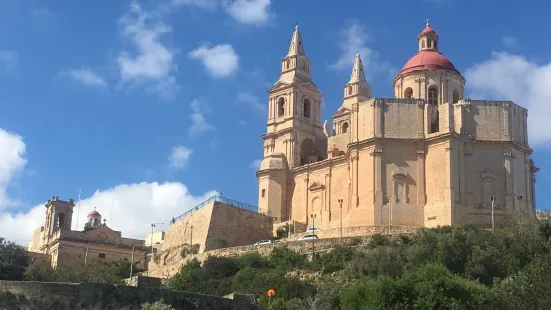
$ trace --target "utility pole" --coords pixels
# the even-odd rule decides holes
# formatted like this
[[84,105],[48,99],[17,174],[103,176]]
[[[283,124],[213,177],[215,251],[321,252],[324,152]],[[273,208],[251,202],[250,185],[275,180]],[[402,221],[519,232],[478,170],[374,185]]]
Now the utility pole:
[[130,281],[132,281],[133,269],[134,255],[135,245],[133,246],[132,247],[131,259],[130,272]]
[[496,230],[495,229],[495,225],[494,208],[495,196],[493,195],[490,196],[491,200],[491,215],[492,227],[492,231]]
[[315,222],[316,214],[312,213],[311,215],[312,219],[312,226],[314,235],[312,237],[312,262],[314,262],[315,252]]
[[[151,234],[150,238],[151,254],[150,261],[153,260],[154,255],[153,240],[154,227],[157,225],[162,225],[165,223],[152,223],[151,226]],[[149,274],[149,267],[148,269],[148,276]]]
[[342,213],[343,199],[338,199],[338,201],[340,205],[340,237],[342,242],[343,234],[343,227],[342,222],[343,218],[342,217]]

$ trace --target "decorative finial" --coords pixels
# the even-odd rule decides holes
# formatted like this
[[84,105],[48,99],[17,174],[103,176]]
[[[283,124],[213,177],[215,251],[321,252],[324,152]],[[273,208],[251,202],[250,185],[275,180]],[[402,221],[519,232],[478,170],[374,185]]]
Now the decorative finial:
[[356,56],[356,57],[360,57],[360,54],[358,50]]
[[426,27],[430,27],[430,19],[427,19],[426,22]]
[[296,22],[295,30],[298,30],[299,28],[298,22],[297,24]]

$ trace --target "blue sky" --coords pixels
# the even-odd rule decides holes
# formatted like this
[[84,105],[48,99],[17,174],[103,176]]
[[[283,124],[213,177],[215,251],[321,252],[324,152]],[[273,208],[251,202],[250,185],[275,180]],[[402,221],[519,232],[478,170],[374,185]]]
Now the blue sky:
[[311,59],[314,81],[324,94],[323,118],[328,120],[341,104],[342,88],[348,79],[356,51],[360,51],[374,96],[387,97],[392,95],[391,82],[393,76],[417,50],[416,36],[430,17],[432,27],[440,34],[440,49],[467,78],[467,95],[475,99],[495,99],[512,100],[529,109],[530,137],[534,160],[541,169],[538,175],[538,208],[545,208],[551,198],[544,192],[551,182],[547,173],[546,160],[551,133],[545,125],[551,114],[551,43],[547,17],[551,3],[543,1],[517,1],[399,0],[378,1],[206,0],[93,1],[53,0],[0,0],[0,235],[24,243],[30,239],[33,229],[42,223],[44,209],[41,205],[51,196],[58,195],[63,199],[83,197],[78,218],[80,229],[87,213],[96,207],[113,227],[132,237],[145,237],[151,222],[165,222],[218,191],[227,197],[257,205],[256,165],[262,156],[262,135],[265,131],[267,91],[279,76],[281,58],[286,54],[295,24],[299,22],[307,55]]

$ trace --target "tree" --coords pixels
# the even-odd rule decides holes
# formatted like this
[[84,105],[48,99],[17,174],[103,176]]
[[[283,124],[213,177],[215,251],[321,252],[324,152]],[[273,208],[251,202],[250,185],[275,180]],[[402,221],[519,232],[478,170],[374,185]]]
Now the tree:
[[0,280],[22,280],[25,270],[29,264],[29,257],[26,251],[20,246],[12,242],[2,239],[0,242]]

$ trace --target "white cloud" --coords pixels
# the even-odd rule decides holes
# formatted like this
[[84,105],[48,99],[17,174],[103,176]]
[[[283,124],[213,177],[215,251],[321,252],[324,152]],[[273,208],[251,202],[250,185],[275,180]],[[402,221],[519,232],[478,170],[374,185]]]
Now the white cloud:
[[173,6],[194,6],[206,9],[213,9],[217,7],[217,1],[213,0],[173,0],[169,3]]
[[16,134],[0,128],[0,210],[7,207],[12,206],[15,202],[7,196],[7,189],[9,185],[13,180],[17,173],[21,171],[27,163],[27,159],[25,158],[26,152],[26,147],[22,137]]
[[361,56],[364,68],[365,74],[369,76],[379,72],[385,72],[391,75],[394,73],[394,68],[389,62],[380,60],[379,53],[368,46],[367,43],[371,40],[365,26],[358,23],[354,23],[341,31],[341,37],[339,45],[340,55],[339,59],[335,63],[331,65],[331,68],[337,70],[351,70],[357,53],[359,52]]
[[208,74],[215,78],[219,78],[231,76],[238,69],[239,63],[239,58],[230,44],[223,44],[210,48],[206,46],[201,46],[187,55],[192,59],[201,61]]
[[260,168],[260,164],[261,166],[262,159],[256,159],[252,161],[249,165],[249,167],[255,169],[255,170],[259,170]]
[[518,41],[515,37],[509,36],[504,36],[502,39],[502,43],[505,47],[512,48],[516,47],[518,43]]
[[[182,214],[218,192],[209,191],[199,196],[192,196],[185,185],[177,182],[166,182],[160,184],[156,182],[148,183],[139,183],[118,185],[113,188],[97,191],[90,197],[81,201],[79,210],[78,205],[74,208],[73,219],[73,229],[77,229],[76,225],[78,213],[78,230],[83,228],[87,214],[95,208],[107,219],[107,225],[116,230],[121,230],[123,237],[144,239],[151,230],[151,223],[165,223],[157,228],[165,230],[171,219]],[[13,214],[0,212],[0,236],[19,243],[26,246],[32,236],[34,230],[43,224],[44,205],[40,204],[24,212]]]
[[233,17],[237,22],[244,24],[263,24],[269,21],[275,15],[271,10],[271,0],[230,0],[225,2],[226,11],[229,15]]
[[186,167],[189,161],[189,159],[193,151],[185,146],[179,145],[172,148],[171,153],[169,158],[170,166],[175,169],[182,169]]
[[196,137],[203,133],[211,131],[215,131],[216,127],[205,119],[204,114],[207,114],[211,112],[210,107],[206,98],[200,97],[193,100],[190,104],[193,112],[191,115],[192,125],[189,130],[189,135],[192,137]]
[[237,95],[237,102],[239,103],[248,105],[250,108],[256,111],[263,113],[265,113],[267,109],[265,104],[262,104],[257,96],[255,96],[248,92],[242,92]]
[[107,87],[107,83],[103,77],[97,74],[90,69],[85,67],[78,69],[71,69],[63,70],[60,75],[68,77],[78,82],[87,86],[93,87],[102,88],[102,89]]
[[174,51],[165,46],[161,40],[162,36],[171,32],[171,28],[156,16],[142,10],[141,6],[134,1],[130,6],[129,10],[119,21],[122,28],[122,35],[124,39],[128,40],[136,47],[137,52],[132,54],[123,50],[117,57],[122,84],[142,84],[146,83],[150,84],[148,89],[158,92],[162,97],[171,98],[179,90],[179,86],[176,81],[174,73],[177,69],[174,59]]
[[16,67],[18,62],[18,55],[15,51],[5,50],[0,50],[0,69],[8,69],[8,70],[12,69]]
[[483,99],[510,100],[528,109],[529,115],[528,119],[529,137],[531,144],[543,146],[551,140],[551,133],[548,129],[548,124],[551,117],[551,87],[551,63],[541,65],[533,62],[522,56],[510,54],[505,52],[494,52],[491,58],[483,62],[474,65],[465,71],[465,76],[467,80],[467,87],[472,93],[471,97]]

